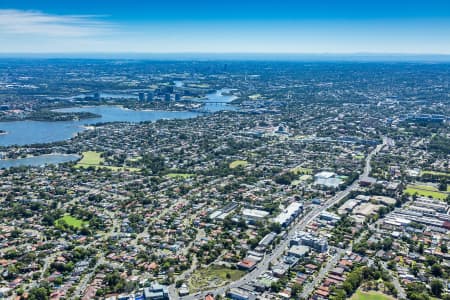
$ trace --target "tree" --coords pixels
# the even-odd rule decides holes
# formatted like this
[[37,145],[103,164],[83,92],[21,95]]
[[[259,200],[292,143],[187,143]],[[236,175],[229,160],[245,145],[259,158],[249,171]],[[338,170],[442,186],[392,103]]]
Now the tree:
[[431,289],[431,292],[434,296],[439,297],[441,296],[443,289],[443,285],[441,280],[435,279],[436,280],[432,280],[430,285]]
[[441,266],[438,264],[433,264],[431,268],[431,272],[434,276],[439,277],[441,277],[443,273],[442,270]]
[[281,285],[279,281],[275,282],[272,282],[271,285],[271,290],[276,293],[278,293],[281,289]]
[[182,285],[184,281],[182,280],[177,280],[176,283],[176,288],[182,287],[180,286]]
[[421,254],[425,253],[424,252],[424,246],[423,242],[421,242],[419,243],[418,252]]
[[447,184],[446,180],[441,180],[439,184],[438,189],[441,191],[447,191]]
[[392,295],[396,297],[398,293],[393,283],[391,282],[385,282],[385,286]]
[[48,291],[50,290],[45,287],[33,287],[29,292],[28,300],[45,300],[49,299],[50,292]]
[[292,297],[296,298],[300,293],[302,290],[302,286],[300,284],[296,283],[294,283],[291,289],[291,297]]

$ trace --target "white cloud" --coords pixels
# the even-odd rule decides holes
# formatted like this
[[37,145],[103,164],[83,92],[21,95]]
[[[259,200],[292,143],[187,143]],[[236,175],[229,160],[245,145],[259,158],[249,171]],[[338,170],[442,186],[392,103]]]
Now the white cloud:
[[0,35],[7,35],[11,36],[20,35],[24,35],[52,37],[65,37],[69,38],[86,37],[100,35],[113,32],[114,26],[101,20],[100,16],[84,15],[54,15],[43,13],[38,11],[7,9],[0,9]]

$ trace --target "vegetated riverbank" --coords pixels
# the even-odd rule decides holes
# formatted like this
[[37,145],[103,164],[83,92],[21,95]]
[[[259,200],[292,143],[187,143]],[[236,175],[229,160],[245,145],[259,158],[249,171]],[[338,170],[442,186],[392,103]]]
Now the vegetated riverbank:
[[96,118],[100,118],[101,115],[90,112],[67,112],[45,111],[37,111],[25,114],[3,115],[0,116],[0,122],[17,121],[29,120],[36,121],[56,122],[65,121],[76,121],[80,120]]

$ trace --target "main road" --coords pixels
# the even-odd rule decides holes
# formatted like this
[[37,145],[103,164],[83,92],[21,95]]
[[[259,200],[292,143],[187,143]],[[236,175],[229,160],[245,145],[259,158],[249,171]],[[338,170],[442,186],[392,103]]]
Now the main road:
[[287,248],[291,239],[292,239],[296,232],[304,230],[308,224],[322,213],[349,195],[354,190],[358,187],[360,182],[368,180],[371,170],[371,160],[387,143],[388,139],[384,137],[382,139],[382,143],[378,145],[367,155],[363,172],[354,182],[345,189],[337,193],[327,201],[321,205],[316,207],[304,215],[300,221],[292,226],[287,235],[276,247],[272,252],[264,256],[263,260],[257,265],[255,269],[238,280],[216,288],[180,298],[180,299],[191,300],[202,298],[209,294],[218,295],[222,295],[228,290],[256,280],[260,276],[269,269],[269,263],[279,258]]

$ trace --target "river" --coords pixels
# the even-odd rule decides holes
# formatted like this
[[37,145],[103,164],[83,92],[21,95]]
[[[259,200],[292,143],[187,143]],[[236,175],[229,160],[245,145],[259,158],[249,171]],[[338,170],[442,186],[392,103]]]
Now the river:
[[[24,120],[26,121],[0,122],[0,130],[4,130],[8,133],[0,136],[0,146],[21,145],[40,143],[47,143],[65,140],[84,130],[84,125],[94,124],[101,122],[127,122],[136,123],[146,121],[154,121],[162,119],[182,119],[193,118],[202,114],[198,112],[184,111],[141,111],[131,110],[116,106],[93,106],[91,107],[78,107],[61,109],[60,111],[71,112],[90,112],[101,115],[101,117],[76,121],[47,122]],[[235,110],[236,108],[226,103],[235,99],[235,96],[223,95],[223,93],[228,93],[230,89],[223,89],[208,95],[205,99],[201,101],[205,102],[204,112],[214,112],[224,110]]]

